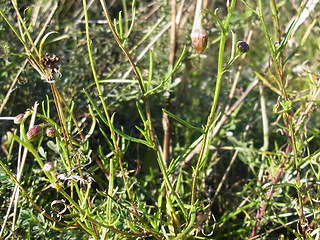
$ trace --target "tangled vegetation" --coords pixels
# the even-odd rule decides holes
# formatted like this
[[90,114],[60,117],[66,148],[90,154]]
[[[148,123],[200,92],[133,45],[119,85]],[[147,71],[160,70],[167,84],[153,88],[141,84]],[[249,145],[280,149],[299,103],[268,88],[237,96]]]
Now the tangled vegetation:
[[150,1],[60,0],[13,0],[0,2],[0,34],[1,122],[0,129],[2,136],[0,160],[0,239],[304,239],[319,239],[320,163],[319,99],[320,81],[318,66],[319,58],[319,8],[317,0],[291,1],[262,0],[194,1],[190,0]]

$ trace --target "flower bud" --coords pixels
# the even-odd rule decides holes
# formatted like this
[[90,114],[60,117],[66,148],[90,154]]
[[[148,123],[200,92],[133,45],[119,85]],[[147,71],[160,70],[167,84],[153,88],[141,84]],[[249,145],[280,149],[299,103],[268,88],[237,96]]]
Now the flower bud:
[[31,141],[38,139],[41,136],[42,132],[42,127],[39,125],[35,125],[31,128],[30,128],[26,135],[28,140]]
[[249,46],[246,42],[242,41],[240,41],[237,43],[238,49],[239,51],[243,53],[245,53],[249,51]]
[[53,170],[54,166],[52,162],[46,162],[43,167],[43,171],[46,172],[51,172],[49,171]]
[[19,115],[15,116],[14,120],[14,124],[20,124],[22,121],[24,117],[24,114],[20,113],[22,114],[17,114]]
[[194,29],[191,34],[192,44],[193,47],[197,53],[203,53],[207,47],[208,38],[206,30],[201,27],[198,27]]
[[50,127],[46,129],[46,134],[47,136],[52,138],[56,136],[56,129],[52,127]]

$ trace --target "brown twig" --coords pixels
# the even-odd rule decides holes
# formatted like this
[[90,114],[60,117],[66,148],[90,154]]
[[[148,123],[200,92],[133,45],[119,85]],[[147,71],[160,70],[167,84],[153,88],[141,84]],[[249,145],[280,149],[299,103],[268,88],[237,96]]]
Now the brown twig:
[[[176,21],[176,17],[177,13],[176,9],[177,7],[176,0],[171,0],[171,25],[170,46],[170,50],[169,61],[172,69],[175,63],[176,43],[177,30]],[[163,112],[162,123],[164,132],[163,147],[163,160],[165,164],[166,168],[167,167],[170,155],[171,135],[171,124],[169,118],[167,114]],[[170,111],[170,102],[171,98],[169,92],[169,96],[166,98],[165,103],[165,109],[169,111]],[[173,75],[172,74],[171,79],[172,80],[173,79]]]

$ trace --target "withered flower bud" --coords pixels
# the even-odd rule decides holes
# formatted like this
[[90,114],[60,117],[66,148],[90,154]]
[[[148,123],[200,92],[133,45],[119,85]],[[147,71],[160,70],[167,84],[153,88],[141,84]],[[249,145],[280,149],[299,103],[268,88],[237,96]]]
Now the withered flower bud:
[[46,162],[43,167],[43,171],[46,172],[51,172],[49,171],[53,170],[54,166],[52,162]]
[[46,53],[45,57],[41,58],[40,63],[43,67],[52,73],[58,73],[59,71],[58,63],[60,59],[54,54],[51,56],[50,57],[48,53]]
[[14,124],[20,124],[22,121],[24,117],[24,114],[20,113],[22,114],[17,114],[19,115],[15,116],[14,120]]
[[249,46],[246,42],[242,41],[240,41],[237,43],[238,49],[239,51],[243,53],[245,53],[249,51]]
[[206,30],[200,26],[194,29],[193,30],[191,34],[192,44],[192,45],[196,52],[199,53],[199,54],[204,52],[207,47],[208,38]]
[[46,134],[47,136],[52,138],[56,136],[56,129],[52,127],[50,127],[46,129]]
[[28,140],[31,141],[38,139],[41,136],[42,132],[42,127],[39,125],[35,125],[31,128],[30,128],[26,135]]

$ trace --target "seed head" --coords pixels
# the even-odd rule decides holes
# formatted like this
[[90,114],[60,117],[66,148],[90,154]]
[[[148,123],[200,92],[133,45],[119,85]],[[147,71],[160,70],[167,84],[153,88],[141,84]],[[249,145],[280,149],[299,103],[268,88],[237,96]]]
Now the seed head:
[[39,125],[35,125],[31,128],[30,128],[26,135],[28,140],[31,141],[38,139],[41,136],[42,132],[42,127]]
[[40,63],[43,67],[52,73],[58,73],[59,71],[59,67],[57,65],[60,59],[54,53],[51,57],[47,52],[45,56],[46,57],[41,58]]
[[15,115],[14,122],[14,124],[20,124],[22,121],[24,117],[24,115],[22,112],[20,115],[19,113],[16,117]]
[[243,53],[245,53],[249,51],[249,46],[246,42],[242,41],[240,41],[237,43],[239,51]]
[[207,47],[208,38],[206,30],[201,27],[198,27],[193,30],[191,34],[192,44],[193,47],[197,53],[203,53]]

